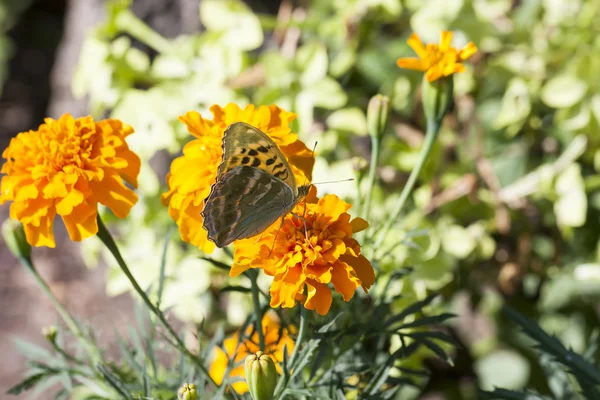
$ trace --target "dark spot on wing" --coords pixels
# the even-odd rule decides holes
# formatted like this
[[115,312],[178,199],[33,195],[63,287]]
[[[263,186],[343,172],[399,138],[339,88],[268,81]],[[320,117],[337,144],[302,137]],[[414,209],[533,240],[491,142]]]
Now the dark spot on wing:
[[268,166],[273,164],[276,160],[276,157],[275,157],[271,159],[269,159],[266,161],[266,165],[268,165]]
[[240,150],[240,154],[245,154],[245,153],[247,149],[245,148],[241,148]]
[[276,177],[283,180],[287,178],[287,172],[284,170],[280,170],[282,171],[275,172],[274,175]]
[[274,169],[278,169],[283,167],[283,163],[280,163],[276,165],[272,168]]
[[257,150],[263,153],[267,153],[268,151],[268,150],[265,146],[261,146],[257,148]]
[[252,164],[252,167],[256,167],[260,166],[261,163],[259,159],[257,158],[255,158]]
[[241,161],[243,165],[250,163],[250,157],[244,156],[246,157],[243,157],[242,161]]
[[251,149],[248,151],[248,155],[251,156],[257,156],[258,154],[258,152],[256,150],[252,149]]

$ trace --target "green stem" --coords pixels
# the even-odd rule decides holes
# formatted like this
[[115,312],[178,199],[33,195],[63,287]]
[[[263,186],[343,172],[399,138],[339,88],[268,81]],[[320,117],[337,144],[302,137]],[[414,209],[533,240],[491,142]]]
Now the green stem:
[[97,218],[98,226],[98,237],[114,256],[124,274],[126,275],[135,290],[149,309],[158,319],[174,341],[174,345],[187,356],[189,360],[197,366],[204,374],[213,387],[217,388],[220,386],[210,376],[207,369],[198,358],[189,351],[181,339],[167,321],[162,311],[155,306],[148,297],[143,289],[139,285],[129,269],[120,252],[113,238],[102,221],[99,214]]
[[169,41],[150,27],[139,18],[130,10],[121,10],[116,19],[116,24],[120,30],[127,33],[159,52],[165,54],[171,52],[172,47]]
[[95,344],[86,337],[80,327],[63,306],[53,293],[48,285],[35,268],[30,257],[21,257],[20,260],[25,267],[30,271],[38,285],[50,300],[70,331],[85,347],[90,358],[94,365],[102,363],[102,358],[100,350],[96,346]]
[[367,179],[367,190],[364,204],[362,205],[361,214],[365,220],[369,220],[370,211],[371,207],[372,193],[376,177],[376,171],[378,164],[380,148],[380,139],[378,134],[371,134],[371,140],[372,146],[370,164],[369,171]]
[[262,309],[260,303],[259,290],[257,282],[258,276],[258,271],[250,271],[249,275],[251,282],[251,287],[252,297],[254,305],[255,319],[255,328],[258,333],[260,350],[264,352],[265,350],[265,341],[263,329],[262,324]]
[[374,247],[376,249],[380,248],[387,236],[391,228],[398,218],[411,192],[422,169],[426,162],[436,140],[442,122],[428,119],[427,126],[427,130],[424,143],[419,155],[415,166],[412,171],[390,216],[386,221],[378,238]]
[[[294,345],[294,349],[290,358],[288,365],[290,370],[294,368],[294,364],[299,352],[299,350],[303,343],[306,333],[308,322],[308,310],[302,305],[300,305],[300,324],[297,339]],[[277,383],[274,393],[274,399],[279,399],[283,393],[288,383],[286,377],[285,373],[280,376],[280,378]]]

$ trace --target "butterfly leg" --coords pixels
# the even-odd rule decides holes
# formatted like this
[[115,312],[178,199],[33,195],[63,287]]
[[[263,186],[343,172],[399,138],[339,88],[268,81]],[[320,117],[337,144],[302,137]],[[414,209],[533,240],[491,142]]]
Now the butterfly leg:
[[[303,222],[304,228],[305,238],[311,248],[315,251],[315,249],[311,242],[310,241],[308,235],[308,231],[306,223],[306,219],[304,217],[292,212],[291,213],[292,215],[299,219]],[[305,211],[306,213],[306,209],[305,207]]]
[[282,228],[284,222],[285,216],[284,214],[281,218],[281,222],[279,227],[277,231],[274,239],[273,242],[271,249],[269,253],[269,258],[271,256],[272,252],[274,249],[275,243],[279,233]]

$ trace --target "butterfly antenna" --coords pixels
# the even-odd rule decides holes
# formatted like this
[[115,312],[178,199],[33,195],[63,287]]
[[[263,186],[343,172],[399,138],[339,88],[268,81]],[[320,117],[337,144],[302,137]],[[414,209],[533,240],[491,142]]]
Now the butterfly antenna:
[[312,183],[312,185],[321,184],[339,183],[342,182],[354,181],[356,179],[354,178],[349,178],[345,179],[332,181],[327,181]]
[[286,215],[282,216],[280,225],[277,231],[271,247],[268,257],[270,257],[274,249],[274,248],[276,241],[277,238],[280,231],[281,230],[284,223],[285,216]]

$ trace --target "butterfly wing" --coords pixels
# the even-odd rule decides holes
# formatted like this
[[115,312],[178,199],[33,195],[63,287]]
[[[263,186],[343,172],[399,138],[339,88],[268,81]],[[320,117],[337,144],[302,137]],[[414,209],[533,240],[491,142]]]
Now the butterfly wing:
[[287,184],[281,180],[260,169],[246,166],[238,166],[226,172],[213,186],[210,194],[205,201],[204,209],[202,213],[204,220],[203,226],[208,232],[208,238],[214,242],[218,247],[223,247],[238,239],[250,237],[260,233],[270,226],[281,216],[287,213],[294,204],[296,198]]
[[224,133],[223,142],[223,159],[218,169],[217,180],[221,179],[224,174],[238,166],[247,166],[256,168],[262,170],[286,183],[291,189],[292,193],[297,194],[296,182],[291,169],[286,158],[276,144],[268,135],[256,128],[240,121],[229,126]]

